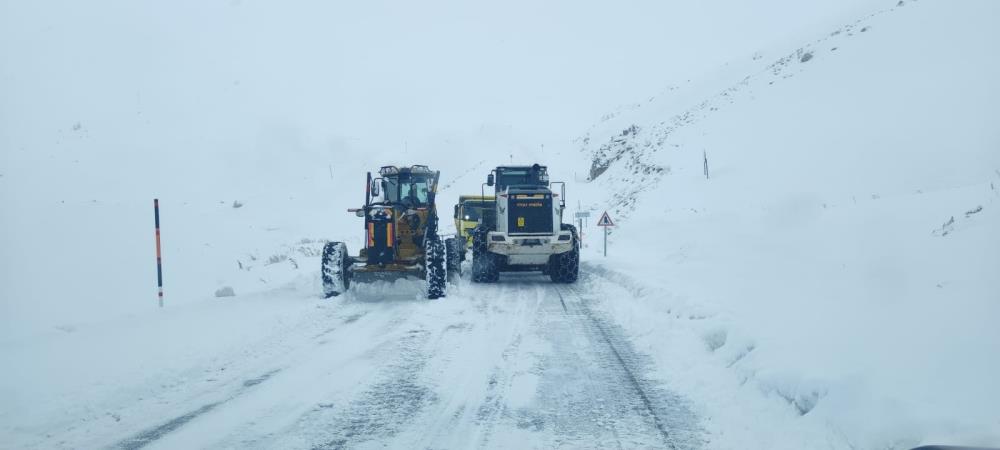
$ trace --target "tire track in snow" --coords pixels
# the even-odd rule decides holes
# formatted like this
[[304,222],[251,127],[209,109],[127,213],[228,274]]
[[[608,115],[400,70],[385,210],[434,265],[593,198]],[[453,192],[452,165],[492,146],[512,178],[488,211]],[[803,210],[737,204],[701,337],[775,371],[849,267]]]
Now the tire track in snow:
[[[198,386],[198,390],[209,396],[219,398],[214,392],[222,388],[230,392],[219,400],[206,402],[159,424],[144,429],[112,444],[107,448],[126,449],[139,449],[155,443],[173,433],[177,432],[196,419],[222,409],[221,407],[249,393],[255,387],[267,381],[284,369],[280,368],[268,370],[261,375],[246,378],[250,373],[257,372],[268,366],[278,366],[287,368],[287,361],[282,361],[288,355],[288,351],[301,343],[307,333],[314,332],[317,327],[326,326],[325,330],[313,336],[311,340],[317,340],[337,329],[341,325],[331,326],[326,321],[334,320],[349,324],[364,316],[368,311],[363,311],[347,318],[341,317],[331,310],[324,310],[320,313],[295,322],[294,326],[278,330],[253,346],[240,349],[233,354],[223,356],[221,364],[224,370],[228,368],[236,371],[237,375],[221,383],[214,382],[208,386]],[[179,378],[198,380],[206,369],[202,366],[193,366]],[[163,399],[169,403],[176,399],[172,395]],[[254,364],[257,358],[263,359],[263,364]],[[244,379],[240,381],[240,373]],[[186,393],[186,389],[179,392]],[[236,385],[235,390],[231,386]]]
[[344,396],[338,395],[315,400],[322,406],[310,410],[297,418],[292,425],[276,435],[266,436],[253,444],[271,448],[310,448],[320,450],[348,448],[370,445],[390,439],[403,430],[430,405],[439,402],[438,395],[427,382],[424,372],[433,354],[429,349],[441,335],[434,332],[434,326],[425,326],[431,306],[407,296],[392,301],[376,302],[376,308],[395,311],[394,318],[386,322],[378,334],[386,338],[363,357],[377,367],[371,376],[366,377],[359,389]]
[[[564,288],[555,285],[553,288],[567,314],[579,318],[593,339],[608,350],[608,355],[603,358],[610,366],[610,370],[615,371],[642,406],[635,411],[649,419],[662,440],[661,445],[674,450],[701,447],[702,442],[695,415],[688,408],[683,398],[658,386],[645,378],[642,374],[649,362],[632,348],[631,343],[612,325],[595,314],[588,306],[591,301],[572,288]],[[566,302],[564,292],[571,296],[577,301]]]
[[427,405],[436,401],[435,393],[420,381],[419,376],[426,364],[428,358],[419,349],[427,342],[430,333],[425,329],[408,330],[400,345],[401,360],[389,368],[387,377],[371,386],[342,411],[333,413],[337,415],[326,425],[334,430],[334,436],[326,441],[312,447],[317,450],[338,449],[347,448],[364,442],[393,436]]
[[[311,370],[325,367],[310,356],[324,348],[333,334],[350,333],[358,328],[364,329],[396,320],[398,316],[406,315],[405,311],[390,311],[375,318],[374,324],[366,324],[368,315],[379,309],[364,303],[339,301],[319,303],[319,313],[309,315],[288,328],[237,352],[242,358],[224,360],[224,367],[236,372],[236,378],[211,386],[209,401],[203,403],[158,425],[143,430],[113,444],[108,448],[139,449],[153,444],[169,448],[192,443],[205,447],[250,446],[256,445],[258,427],[253,423],[272,411],[261,406],[260,398],[266,398],[276,390],[290,383],[284,378],[299,379],[304,369]],[[237,428],[220,430],[212,428],[214,423],[224,423],[229,427],[235,415],[242,415]],[[165,399],[176,403],[176,396],[170,396]],[[215,434],[205,434],[204,429],[211,429]],[[225,388],[226,394],[220,395],[216,392]],[[367,350],[378,348],[378,342]],[[267,371],[267,366],[280,368]],[[256,377],[250,374],[263,372]],[[229,443],[236,439],[240,444]]]
[[[599,332],[604,344],[606,344],[624,373],[629,384],[641,400],[645,407],[646,412],[650,415],[657,429],[663,437],[665,443],[672,449],[676,448],[672,442],[672,437],[665,427],[663,421],[658,416],[646,391],[630,366],[625,360],[607,331],[600,321],[596,320],[590,310],[586,308],[582,298],[576,293],[571,290],[569,290],[581,300],[580,306],[585,316]],[[566,307],[561,289],[557,288],[555,289],[565,309]]]
[[[620,330],[592,310],[589,298],[535,277],[521,276],[509,282],[482,286],[439,303],[405,301],[341,304],[344,326],[340,331],[323,332],[328,325],[312,327],[297,336],[314,344],[298,351],[300,357],[271,381],[250,378],[236,383],[253,393],[230,405],[208,403],[132,438],[139,441],[165,433],[172,437],[158,441],[161,446],[194,442],[218,448],[313,448],[320,449],[393,447],[408,448],[497,448],[528,447],[599,448],[701,448],[696,434],[685,435],[696,421],[681,399],[643,378],[644,363]],[[303,383],[324,382],[324,375],[343,371],[357,373],[356,380],[317,390],[315,396],[298,396],[291,406],[275,404],[268,397]],[[362,338],[367,349],[337,364],[318,362],[315,357],[330,354],[321,341],[342,342],[349,337]],[[216,425],[227,427],[224,436],[201,436]]]
[[422,448],[429,449],[490,447],[494,435],[507,436],[509,391],[524,360],[523,344],[536,318],[543,291],[540,285],[533,287],[519,283],[478,284],[474,296],[454,297],[456,308],[435,323],[435,328],[441,331],[434,335],[433,344],[423,349],[427,354],[428,364],[421,375],[435,391],[435,401],[419,412],[400,433],[378,444],[392,448]]
[[191,411],[171,419],[166,422],[143,431],[121,441],[112,447],[128,450],[135,450],[146,446],[156,441],[186,424],[192,420],[215,409],[220,406],[233,400],[242,395],[249,389],[266,381],[282,369],[275,369],[260,376],[244,381],[241,388],[223,400],[206,404]]
[[[533,276],[520,275],[493,285],[479,285],[466,312],[475,312],[476,317],[461,316],[463,320],[472,320],[474,333],[463,336],[464,342],[442,348],[428,348],[434,361],[424,375],[437,391],[437,401],[424,409],[394,437],[364,445],[419,448],[669,448],[678,449],[699,448],[703,445],[692,431],[697,421],[681,399],[643,378],[644,365],[620,332],[605,322],[573,294],[559,292],[560,288]],[[443,376],[441,371],[457,369],[463,373]],[[469,356],[482,353],[482,358]]]
[[[490,441],[498,422],[509,413],[506,401],[513,384],[516,373],[512,367],[521,357],[523,337],[533,324],[526,311],[537,312],[541,302],[536,300],[529,308],[527,301],[518,302],[518,310],[515,311],[513,324],[506,338],[508,343],[501,354],[501,360],[504,366],[496,366],[491,374],[487,391],[487,396],[480,405],[477,414],[477,422],[483,428],[478,441],[481,446],[486,446]],[[537,297],[542,291],[541,285],[536,284],[529,284]],[[510,291],[509,285],[505,285],[503,292]],[[515,292],[523,290],[521,286],[516,286]]]

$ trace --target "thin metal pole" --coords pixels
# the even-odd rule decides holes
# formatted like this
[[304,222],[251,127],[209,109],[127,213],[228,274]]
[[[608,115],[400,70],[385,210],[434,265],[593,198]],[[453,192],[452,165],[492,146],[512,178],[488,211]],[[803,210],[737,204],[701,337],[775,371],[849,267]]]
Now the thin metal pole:
[[604,225],[604,257],[608,256],[607,255],[607,245],[608,227]]
[[155,230],[156,252],[157,269],[158,289],[158,301],[159,307],[163,308],[163,287],[162,270],[161,247],[159,211],[158,199],[154,199],[154,208]]
[[[584,241],[584,232],[585,230],[583,221],[583,217],[578,217],[579,227],[579,233],[580,245],[582,248]],[[578,199],[578,206],[577,211],[580,212],[582,211],[582,202]],[[574,174],[574,178],[577,176]]]
[[709,174],[709,169],[707,157],[707,151],[703,149],[703,162],[704,174],[706,178],[706,179],[710,179]]

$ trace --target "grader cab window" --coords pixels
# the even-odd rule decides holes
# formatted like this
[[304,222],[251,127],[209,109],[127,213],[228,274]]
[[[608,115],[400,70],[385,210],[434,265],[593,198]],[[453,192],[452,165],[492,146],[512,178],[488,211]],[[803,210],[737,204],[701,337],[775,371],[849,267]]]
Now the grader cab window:
[[399,203],[410,205],[426,205],[428,201],[430,186],[430,181],[427,177],[404,176],[398,177],[387,177],[382,180],[382,189],[385,202],[394,204]]

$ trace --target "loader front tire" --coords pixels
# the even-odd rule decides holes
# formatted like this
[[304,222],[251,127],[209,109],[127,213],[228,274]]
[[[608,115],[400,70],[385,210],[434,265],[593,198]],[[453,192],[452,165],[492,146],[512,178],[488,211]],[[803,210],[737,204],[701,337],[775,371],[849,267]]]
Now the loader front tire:
[[548,266],[546,271],[552,281],[558,283],[573,283],[577,281],[579,276],[579,242],[575,227],[564,225],[563,229],[573,231],[573,249],[567,252],[550,256]]
[[478,283],[494,283],[499,281],[499,255],[492,254],[488,251],[485,232],[479,232],[474,235],[473,246],[472,269],[472,281]]

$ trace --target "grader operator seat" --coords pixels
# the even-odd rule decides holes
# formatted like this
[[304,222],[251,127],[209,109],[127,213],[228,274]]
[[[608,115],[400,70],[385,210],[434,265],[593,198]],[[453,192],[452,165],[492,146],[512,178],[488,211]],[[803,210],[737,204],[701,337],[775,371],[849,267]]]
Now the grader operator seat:
[[401,203],[410,207],[422,207],[428,205],[428,193],[427,180],[411,180],[411,181],[406,188],[406,194],[401,199]]
[[431,212],[433,208],[433,185],[436,181],[436,173],[431,171],[425,166],[416,165],[402,168],[387,166],[381,168],[379,180],[382,193],[378,204],[390,208],[391,212],[390,220],[396,226],[394,232],[398,241],[394,257],[398,259],[411,259],[418,256],[426,234],[426,229],[435,218]]
[[433,181],[433,174],[428,172],[416,171],[409,169],[400,170],[393,167],[391,169],[383,168],[380,180],[382,195],[380,204],[391,205],[402,205],[408,207],[427,207],[431,204],[430,193],[431,185]]

